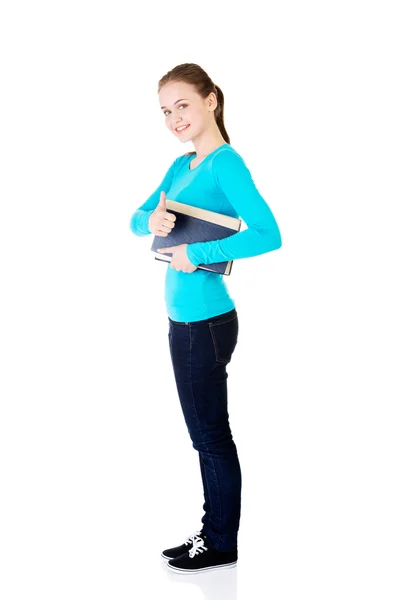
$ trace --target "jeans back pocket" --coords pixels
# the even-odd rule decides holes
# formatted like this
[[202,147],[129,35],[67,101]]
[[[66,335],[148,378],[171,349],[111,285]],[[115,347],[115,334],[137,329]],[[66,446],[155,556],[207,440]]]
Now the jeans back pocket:
[[214,323],[210,322],[209,327],[213,342],[216,361],[227,364],[231,361],[232,355],[237,343],[238,337],[238,332],[239,328],[237,315],[227,321],[216,322]]

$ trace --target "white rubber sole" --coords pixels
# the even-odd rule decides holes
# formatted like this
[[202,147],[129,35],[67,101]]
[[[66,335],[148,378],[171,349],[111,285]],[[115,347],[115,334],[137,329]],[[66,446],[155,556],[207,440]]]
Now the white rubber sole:
[[207,571],[223,569],[232,568],[236,566],[237,565],[237,561],[233,561],[235,562],[225,564],[206,567],[202,568],[194,569],[185,569],[179,568],[174,566],[169,563],[167,563],[167,567],[174,571],[181,573],[194,573]]

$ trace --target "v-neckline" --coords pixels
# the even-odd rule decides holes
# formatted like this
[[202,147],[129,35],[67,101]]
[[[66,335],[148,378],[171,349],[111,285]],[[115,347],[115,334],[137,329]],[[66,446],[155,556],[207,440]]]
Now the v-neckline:
[[[213,154],[222,147],[225,146],[230,145],[227,143],[223,143],[225,144],[222,144],[207,155],[203,158],[197,166],[192,169],[190,168],[191,160],[189,161],[188,168],[189,171],[194,171],[198,168],[199,168],[202,163],[210,156]],[[196,156],[197,158],[197,154],[196,152]]]

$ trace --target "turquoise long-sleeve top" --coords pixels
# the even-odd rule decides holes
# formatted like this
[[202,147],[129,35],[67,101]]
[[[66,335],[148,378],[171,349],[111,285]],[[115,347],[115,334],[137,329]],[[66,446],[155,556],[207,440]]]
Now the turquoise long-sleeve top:
[[[269,252],[280,248],[282,244],[279,228],[271,210],[257,188],[250,172],[242,157],[230,144],[225,143],[206,156],[195,168],[191,169],[190,164],[194,156],[185,154],[180,156],[172,163],[158,187],[142,205],[132,215],[130,225],[132,232],[138,236],[145,236],[151,234],[148,228],[149,217],[159,203],[161,190],[165,192],[166,198],[216,212],[242,219],[248,228],[235,233],[225,239],[203,242],[196,242],[188,245],[186,250],[188,258],[193,265],[205,264],[247,258]],[[171,268],[170,263],[166,261],[165,290],[164,297],[168,315],[172,320],[186,323],[206,319],[229,311],[236,307],[235,302],[230,294],[226,284],[226,276],[197,268],[193,273],[187,273]],[[162,246],[168,248],[168,235]]]

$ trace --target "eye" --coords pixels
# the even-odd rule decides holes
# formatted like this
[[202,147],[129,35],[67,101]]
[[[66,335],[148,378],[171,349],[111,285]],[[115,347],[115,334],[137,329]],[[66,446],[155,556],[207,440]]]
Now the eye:
[[[183,106],[186,107],[188,106],[186,104],[182,104],[177,106],[179,107],[179,108]],[[164,111],[164,115],[167,116],[166,113],[171,111],[166,110],[168,111]]]

